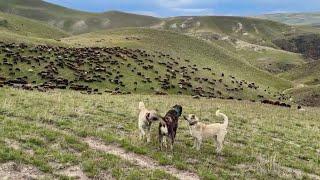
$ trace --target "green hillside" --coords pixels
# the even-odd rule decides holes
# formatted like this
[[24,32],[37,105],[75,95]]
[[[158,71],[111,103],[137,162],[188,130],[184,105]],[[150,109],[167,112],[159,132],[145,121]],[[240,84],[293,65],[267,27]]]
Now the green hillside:
[[[287,100],[279,93],[283,90],[291,87],[291,82],[276,77],[253,66],[239,56],[217,44],[205,42],[196,38],[168,31],[135,28],[131,29],[122,29],[86,34],[62,39],[61,43],[71,47],[64,47],[10,44],[3,43],[1,46],[3,63],[0,74],[5,79],[4,84],[13,86],[17,83],[19,88],[36,89],[43,91],[53,88],[81,90],[86,93],[98,93],[111,92],[119,94],[135,93],[162,94],[184,94],[196,96],[236,99],[259,100],[266,98]],[[19,54],[20,58],[13,58],[12,53]]]
[[[249,43],[244,41],[238,40],[234,41],[230,40],[211,40],[206,42],[214,43],[227,50],[235,56],[237,56],[243,60],[261,70],[266,71],[275,75],[281,73],[288,71],[306,64],[305,58],[300,54],[293,53],[273,48]],[[202,39],[201,37],[198,38]]]
[[273,46],[272,39],[276,38],[283,37],[294,32],[293,28],[287,25],[271,21],[245,17],[218,16],[205,16],[201,17],[177,17],[166,19],[164,24],[163,22],[161,28],[175,31],[193,34],[193,35],[205,37],[213,39],[220,39],[227,38],[224,36],[230,36],[230,38],[235,38],[239,39],[256,44],[271,46]]
[[269,14],[258,16],[261,18],[267,19],[275,21],[292,25],[312,25],[316,26],[320,25],[320,13],[318,12],[314,12],[312,13],[287,13]]
[[115,11],[103,13],[91,13],[78,11],[66,8],[39,0],[0,0],[0,10],[3,12],[9,13],[44,22],[50,25],[61,29],[68,32],[76,34],[93,31],[101,29],[106,29],[122,27],[135,27],[148,26],[158,22],[158,19],[153,17],[138,15],[119,12]]
[[319,72],[320,66],[320,62],[318,61],[313,62],[307,63],[302,66],[295,68],[280,75],[283,77],[287,79],[289,79],[298,83],[300,83],[310,85],[315,85],[320,84],[320,70]]
[[[194,37],[168,31],[164,31],[147,29],[137,29],[131,28],[129,29],[121,29],[110,31],[98,32],[81,35],[63,39],[62,42],[75,46],[79,45],[82,46],[117,46],[133,48],[139,48],[154,51],[160,51],[171,54],[175,56],[190,60],[193,63],[205,67],[207,66],[215,70],[217,74],[223,72],[229,75],[233,75],[243,79],[261,84],[265,88],[269,87],[275,89],[280,89],[290,87],[290,82],[273,77],[272,75],[259,70],[226,49],[215,43],[208,43],[202,40],[195,38]],[[257,76],[252,77],[253,74]]]
[[28,19],[23,17],[5,13],[0,13],[0,31],[3,31],[8,33],[12,33],[26,37],[32,37],[48,39],[57,39],[68,36],[68,34],[57,28],[52,27],[34,20]]
[[293,100],[297,103],[306,106],[314,106],[319,107],[320,105],[320,86],[318,82],[318,85],[308,86],[306,86],[298,88],[293,89],[287,92],[289,94],[296,98]]

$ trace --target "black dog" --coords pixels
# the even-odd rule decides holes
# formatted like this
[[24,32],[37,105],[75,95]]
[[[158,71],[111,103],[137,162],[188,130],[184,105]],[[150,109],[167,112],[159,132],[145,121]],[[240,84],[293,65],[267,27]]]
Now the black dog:
[[176,135],[176,133],[178,126],[178,120],[182,113],[182,106],[178,105],[174,105],[171,110],[170,109],[162,119],[159,124],[159,138],[160,148],[161,150],[164,143],[166,147],[166,138],[163,137],[166,136],[170,139],[171,146],[171,150],[173,150],[173,146]]

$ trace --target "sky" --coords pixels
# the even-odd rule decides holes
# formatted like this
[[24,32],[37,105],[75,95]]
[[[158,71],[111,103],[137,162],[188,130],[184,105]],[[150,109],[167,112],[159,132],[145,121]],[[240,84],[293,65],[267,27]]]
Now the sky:
[[320,12],[320,0],[45,0],[45,1],[71,8],[91,12],[103,12],[111,10],[115,10],[141,14],[162,17],[189,15],[214,15],[247,16],[251,16],[263,14],[299,12],[312,12],[316,11]]

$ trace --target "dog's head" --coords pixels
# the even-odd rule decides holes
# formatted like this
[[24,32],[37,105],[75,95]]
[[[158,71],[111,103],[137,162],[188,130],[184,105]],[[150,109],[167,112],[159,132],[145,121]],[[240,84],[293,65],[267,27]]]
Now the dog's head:
[[181,116],[182,112],[182,106],[178,105],[176,105],[172,107],[176,112],[179,117]]
[[152,121],[156,121],[161,119],[163,118],[159,115],[158,115],[156,111],[151,111],[147,113],[146,114],[146,119],[151,122]]
[[189,114],[188,117],[184,116],[183,116],[186,121],[188,121],[189,125],[192,126],[198,123],[199,120],[198,117],[193,114]]

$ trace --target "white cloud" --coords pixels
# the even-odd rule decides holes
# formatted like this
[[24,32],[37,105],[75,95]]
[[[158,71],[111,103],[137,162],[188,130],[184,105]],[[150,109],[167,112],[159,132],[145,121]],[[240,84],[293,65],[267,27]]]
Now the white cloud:
[[173,8],[177,8],[179,7],[191,5],[194,1],[195,0],[157,0],[158,5],[162,6],[163,7]]
[[156,13],[152,11],[130,11],[130,13],[144,15],[156,17],[160,17],[161,16]]
[[203,8],[173,8],[170,10],[174,11],[179,14],[186,15],[214,15],[214,11],[213,9]]

